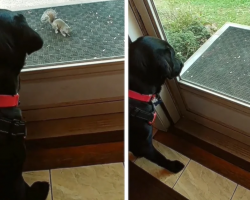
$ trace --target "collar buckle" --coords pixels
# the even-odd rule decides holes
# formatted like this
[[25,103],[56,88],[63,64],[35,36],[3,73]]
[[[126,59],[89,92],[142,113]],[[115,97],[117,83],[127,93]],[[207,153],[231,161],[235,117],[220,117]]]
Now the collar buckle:
[[159,94],[154,95],[154,98],[151,100],[154,105],[155,106],[156,106],[162,103],[162,100]]

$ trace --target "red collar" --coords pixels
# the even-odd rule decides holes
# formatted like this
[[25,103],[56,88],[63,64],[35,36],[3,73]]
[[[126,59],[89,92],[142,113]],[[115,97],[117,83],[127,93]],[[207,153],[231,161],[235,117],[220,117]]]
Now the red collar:
[[149,102],[153,100],[156,96],[157,95],[146,95],[140,94],[131,90],[129,90],[129,98],[135,99],[141,101],[145,102]]
[[19,94],[17,94],[13,96],[9,95],[0,95],[0,108],[15,107],[17,107],[19,104]]

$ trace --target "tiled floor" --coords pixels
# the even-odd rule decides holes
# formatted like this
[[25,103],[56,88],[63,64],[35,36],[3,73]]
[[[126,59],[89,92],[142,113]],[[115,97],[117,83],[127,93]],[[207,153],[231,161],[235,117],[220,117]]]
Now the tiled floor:
[[[155,164],[151,162],[150,162],[144,158],[140,158],[135,161],[136,164],[142,168],[147,171],[155,177],[160,180],[164,183],[170,187],[173,187],[176,182],[182,173],[182,172],[179,173],[174,175]],[[159,151],[163,153],[163,155],[172,160],[178,160],[182,162],[183,164],[187,165],[190,159],[182,155],[177,152],[170,149],[169,148],[167,152],[165,149],[166,147],[158,142],[156,141],[154,141],[154,145]]]
[[[37,172],[30,172],[24,173],[24,178],[26,182],[30,185],[32,185],[34,182],[39,181],[45,181],[50,183],[51,186],[50,179],[50,172],[48,171],[39,171]],[[51,195],[51,190],[47,199],[48,200],[52,200]]]
[[123,163],[113,163],[115,164],[96,165],[83,167],[51,170],[49,171],[29,172],[24,174],[24,178],[29,185],[36,181],[46,181],[51,182],[51,191],[49,196],[47,200],[111,200],[124,200],[124,170]]
[[[49,181],[52,187],[50,194],[47,200],[108,200],[124,200],[124,168],[123,163],[117,163],[115,164],[97,165],[84,167],[52,170],[48,171],[30,172],[24,174],[25,180],[30,184],[38,180],[41,181]],[[250,200],[250,191],[220,175],[192,160],[154,140],[154,144],[158,150],[171,160],[179,160],[185,164],[186,166],[183,171],[177,174],[172,174],[160,167],[150,162],[143,158],[137,159],[130,153],[130,160],[134,162],[139,166],[170,187],[184,196],[191,200]]]
[[172,174],[160,167],[143,158],[137,159],[130,153],[130,160],[142,168],[147,171],[155,177],[187,198],[191,200],[250,200],[250,191],[222,176],[192,160],[156,141],[154,141],[154,144],[159,151],[168,158],[172,160],[178,160],[184,163],[186,166],[183,171],[177,174]]

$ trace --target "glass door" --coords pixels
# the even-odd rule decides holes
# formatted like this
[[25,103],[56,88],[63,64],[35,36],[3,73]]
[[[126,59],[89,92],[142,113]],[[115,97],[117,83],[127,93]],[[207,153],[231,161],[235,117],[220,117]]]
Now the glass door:
[[166,1],[164,0],[150,0],[138,1],[130,0],[130,5],[133,9],[142,30],[147,30],[143,35],[151,35],[168,41],[174,48],[178,56],[185,64],[180,76],[171,81],[167,80],[161,95],[164,100],[164,105],[169,112],[171,118],[178,120],[177,115],[194,121],[207,127],[247,144],[250,144],[249,138],[250,122],[250,86],[249,54],[250,32],[250,21],[246,13],[248,3],[237,4],[230,0],[226,6],[221,2],[214,1],[203,3],[199,0],[191,0],[187,1],[175,0]]

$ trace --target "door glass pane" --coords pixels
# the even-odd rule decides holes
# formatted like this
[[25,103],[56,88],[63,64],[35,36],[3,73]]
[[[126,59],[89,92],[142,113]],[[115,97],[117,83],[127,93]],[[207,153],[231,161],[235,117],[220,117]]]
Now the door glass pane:
[[[187,0],[153,0],[166,35],[167,39],[175,49],[178,56],[182,61],[186,63],[181,75],[181,80],[236,99],[250,103],[250,56],[250,28],[242,25],[250,25],[250,18],[249,11],[250,1],[240,1],[227,0],[223,1]],[[232,22],[240,25],[231,25],[225,26],[225,22]],[[216,35],[214,33],[220,29],[220,33]]]
[[[42,49],[27,57],[26,67],[48,66],[63,63],[72,63],[89,61],[94,60],[99,60],[124,57],[124,0],[77,0],[57,0],[53,1],[49,0],[43,0],[39,1],[35,0],[1,0],[1,8],[6,8],[22,14],[25,16],[29,25],[40,34],[44,41],[44,45]],[[47,9],[54,9],[57,13],[57,17],[65,21],[71,29],[69,37],[65,37],[59,32],[57,35],[49,23],[42,23],[41,18],[43,14]]]

